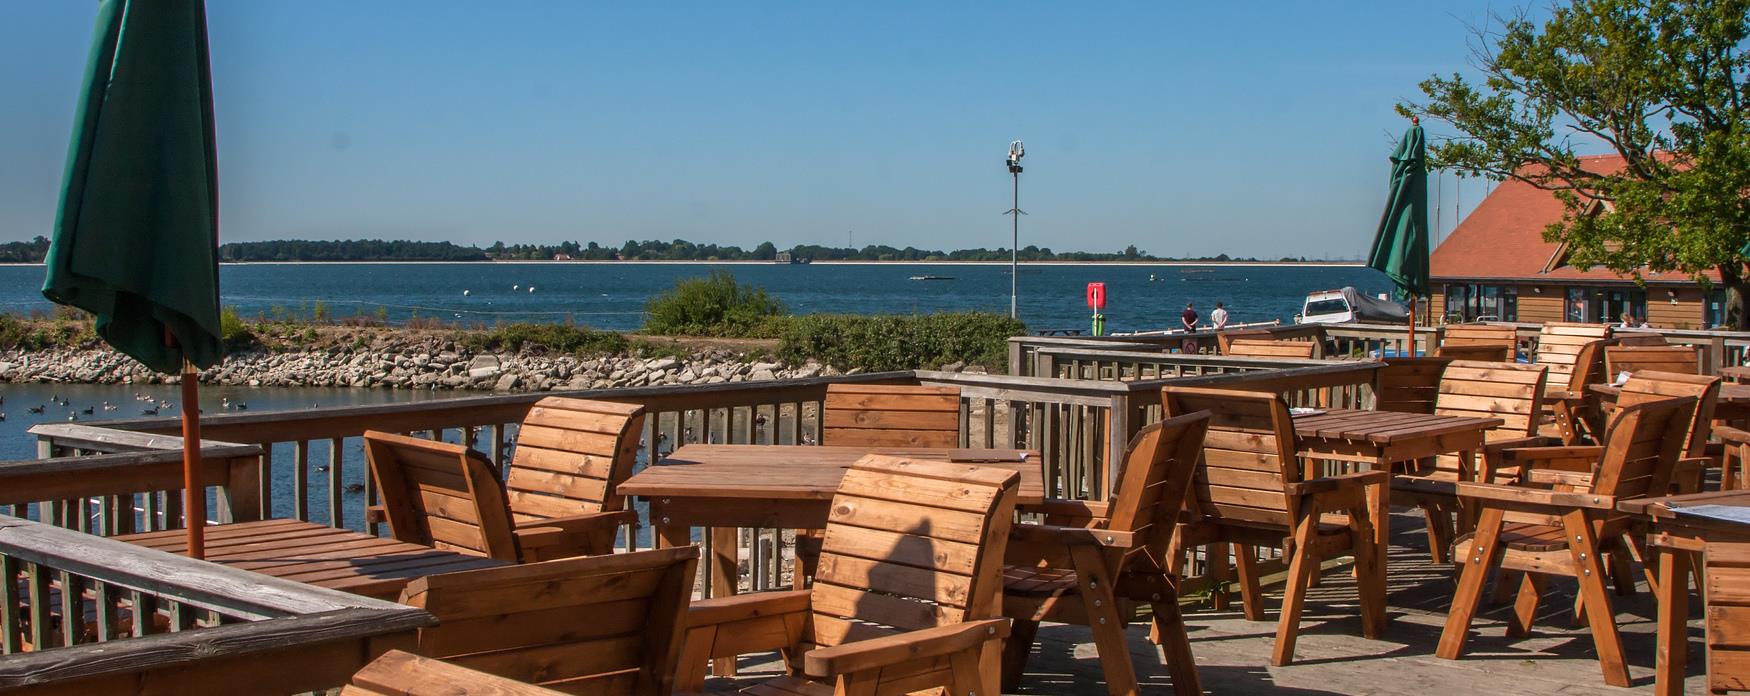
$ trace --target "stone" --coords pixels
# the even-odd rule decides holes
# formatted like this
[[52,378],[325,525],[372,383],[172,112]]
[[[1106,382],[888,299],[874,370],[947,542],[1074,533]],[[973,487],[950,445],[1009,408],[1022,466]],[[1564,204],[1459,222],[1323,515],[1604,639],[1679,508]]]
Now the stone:
[[505,373],[497,379],[493,388],[497,391],[507,391],[514,390],[522,381],[521,375],[514,373]]

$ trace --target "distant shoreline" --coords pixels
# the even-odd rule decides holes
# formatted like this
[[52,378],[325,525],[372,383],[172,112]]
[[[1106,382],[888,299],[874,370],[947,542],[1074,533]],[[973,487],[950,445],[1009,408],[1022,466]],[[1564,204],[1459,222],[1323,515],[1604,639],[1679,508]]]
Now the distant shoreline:
[[[1008,266],[1008,261],[908,261],[822,260],[804,264],[781,264],[769,261],[745,260],[723,261],[691,260],[571,260],[567,261],[537,260],[436,261],[430,260],[373,260],[331,261],[224,261],[219,265],[230,266],[259,265],[401,265],[416,264],[439,265],[469,265],[492,264],[515,265],[604,265],[627,264],[672,265],[784,266],[791,265],[888,265],[937,266]],[[1190,267],[1364,267],[1362,261],[1308,261],[1304,262],[1254,261],[1021,261],[1020,266],[1076,266],[1080,265]],[[43,263],[0,263],[0,266],[42,267]]]

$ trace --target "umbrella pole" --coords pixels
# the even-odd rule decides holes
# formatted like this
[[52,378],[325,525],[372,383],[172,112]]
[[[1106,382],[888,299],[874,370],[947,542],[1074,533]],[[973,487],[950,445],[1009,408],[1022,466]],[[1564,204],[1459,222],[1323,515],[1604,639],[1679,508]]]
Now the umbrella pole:
[[198,560],[204,558],[204,527],[206,519],[206,496],[201,474],[200,433],[198,374],[193,364],[185,360],[180,382],[185,494],[184,509],[188,556]]
[[1405,354],[1409,357],[1416,357],[1416,295],[1407,293],[1408,299],[1408,333]]

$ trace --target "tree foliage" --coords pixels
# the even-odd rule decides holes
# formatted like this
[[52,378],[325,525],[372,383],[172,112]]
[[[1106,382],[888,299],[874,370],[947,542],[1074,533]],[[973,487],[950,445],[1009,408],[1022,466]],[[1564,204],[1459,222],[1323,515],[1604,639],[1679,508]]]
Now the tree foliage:
[[[1643,270],[1686,273],[1705,283],[1704,272],[1716,269],[1731,292],[1727,321],[1740,326],[1746,287],[1742,248],[1750,237],[1750,111],[1750,64],[1745,41],[1750,34],[1750,0],[1577,0],[1555,8],[1539,23],[1526,14],[1496,18],[1476,31],[1475,59],[1480,81],[1459,74],[1432,77],[1420,85],[1427,101],[1399,104],[1399,111],[1447,123],[1459,134],[1434,146],[1430,164],[1467,174],[1519,180],[1552,192],[1565,204],[1564,218],[1544,231],[1546,240],[1567,242],[1570,263],[1580,267],[1601,266],[1638,279]],[[1602,167],[1579,154],[1598,147],[1623,158],[1620,169]]]

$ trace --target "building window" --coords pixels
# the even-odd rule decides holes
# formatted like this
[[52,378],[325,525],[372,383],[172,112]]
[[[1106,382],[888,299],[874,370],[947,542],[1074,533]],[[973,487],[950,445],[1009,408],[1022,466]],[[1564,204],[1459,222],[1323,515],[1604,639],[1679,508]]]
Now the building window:
[[1472,285],[1447,284],[1445,288],[1446,294],[1445,314],[1449,323],[1457,323],[1482,320],[1491,321],[1517,321],[1517,288],[1513,286]]
[[1564,320],[1570,322],[1587,322],[1591,320],[1587,312],[1589,308],[1587,288],[1569,287],[1566,291],[1566,298],[1564,314]]
[[1706,293],[1704,303],[1704,323],[1708,329],[1723,327],[1726,322],[1726,313],[1725,309],[1726,293],[1725,289],[1715,289]]

